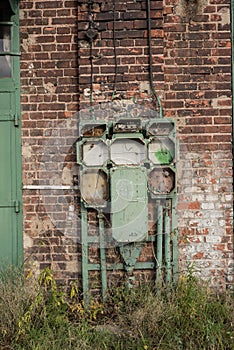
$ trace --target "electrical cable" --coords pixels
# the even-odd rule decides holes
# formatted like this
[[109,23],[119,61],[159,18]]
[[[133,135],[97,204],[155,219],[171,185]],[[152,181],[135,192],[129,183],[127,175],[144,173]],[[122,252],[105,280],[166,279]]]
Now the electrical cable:
[[93,44],[91,40],[90,43],[90,54],[89,58],[90,62],[90,106],[92,109],[93,101]]
[[150,12],[151,12],[150,4],[150,0],[147,0],[147,22],[148,40],[148,45],[149,53],[148,58],[149,56],[149,72],[150,88],[153,95],[157,101],[158,106],[159,110],[159,115],[161,119],[163,117],[163,113],[161,101],[154,88],[153,81],[153,77],[152,64],[153,66],[152,59],[152,46],[151,41],[152,43],[151,30],[151,16]]
[[116,93],[117,77],[117,70],[118,66],[117,59],[116,42],[116,34],[115,30],[116,16],[116,0],[113,0],[112,4],[113,12],[113,41],[114,59],[114,64],[115,68],[114,75],[114,81],[113,88],[112,101],[114,98]]
[[[93,44],[91,36],[88,35],[89,41],[89,45],[90,51],[89,55],[90,65],[90,106],[92,109],[93,99]],[[88,3],[89,24],[89,29],[90,31],[93,27],[92,21],[93,21],[92,13],[93,1],[91,0]]]

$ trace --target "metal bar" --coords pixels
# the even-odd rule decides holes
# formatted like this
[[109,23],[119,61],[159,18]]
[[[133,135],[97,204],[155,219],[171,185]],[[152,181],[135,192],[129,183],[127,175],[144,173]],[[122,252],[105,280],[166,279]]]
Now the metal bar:
[[20,204],[19,200],[15,200],[14,205],[15,203],[15,212],[18,213],[20,212]]
[[[232,55],[232,156],[233,154],[232,161],[232,168],[234,168],[234,128],[234,0],[231,0],[231,37]],[[232,234],[234,238],[234,229],[232,233]],[[234,263],[233,265],[233,272],[234,270]],[[233,220],[234,218],[234,213],[233,215]],[[233,293],[234,295],[234,292]]]
[[[139,262],[135,265],[134,269],[139,270],[145,270],[154,269],[156,266],[156,264],[151,262]],[[110,264],[107,264],[106,266],[106,270],[109,271],[126,270],[125,264],[121,263],[114,263]],[[100,264],[88,264],[87,267],[88,271],[100,271],[101,267]]]
[[15,114],[14,119],[14,125],[15,127],[19,127],[19,118],[17,114]]
[[162,283],[162,254],[163,238],[162,233],[163,235],[163,213],[162,206],[160,201],[157,201],[157,244],[156,253],[157,265],[156,278],[156,282],[157,286],[160,286]]
[[8,26],[10,26],[14,24],[14,22],[8,21],[2,21],[0,22],[0,26],[10,25]]
[[10,113],[6,114],[8,113],[1,113],[0,120],[0,122],[5,121],[15,121],[15,115],[14,115]]
[[107,282],[106,263],[105,244],[105,240],[104,236],[105,232],[104,221],[103,214],[100,210],[98,214],[99,223],[99,227],[100,245],[100,256],[101,274],[102,290],[102,294],[103,300],[105,299],[107,287]]
[[82,202],[81,205],[81,234],[82,254],[82,278],[83,296],[84,302],[87,304],[89,300],[89,289],[88,291],[89,285],[88,264],[88,242],[87,238],[88,234],[87,227],[88,227],[87,218],[87,211],[84,207]]
[[14,208],[15,206],[16,201],[2,201],[1,199],[0,204],[0,208],[12,208],[10,207]]
[[21,53],[19,52],[1,51],[0,54],[0,56],[15,56],[20,57],[21,55]]
[[77,186],[63,185],[23,185],[23,190],[74,190],[79,188]]
[[[93,244],[95,244],[99,243],[99,236],[88,236],[88,243]],[[157,238],[156,239],[156,235],[149,235],[147,239],[146,239],[143,241],[147,243],[154,242],[155,242]],[[110,241],[108,242],[106,242],[110,244],[112,242]]]
[[168,200],[166,203],[166,212],[164,218],[164,229],[165,233],[164,237],[165,261],[165,279],[166,283],[169,283],[171,280],[171,258],[170,239],[170,218],[168,214]]
[[173,281],[176,282],[177,282],[179,276],[178,275],[179,270],[178,263],[178,225],[176,213],[176,209],[177,197],[174,197],[172,200],[172,262]]

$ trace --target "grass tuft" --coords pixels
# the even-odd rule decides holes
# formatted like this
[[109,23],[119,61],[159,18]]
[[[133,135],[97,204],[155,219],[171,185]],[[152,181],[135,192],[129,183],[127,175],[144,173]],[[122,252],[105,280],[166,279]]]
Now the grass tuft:
[[23,272],[13,267],[0,271],[0,349],[55,350],[65,349],[80,350],[171,350],[234,350],[234,301],[232,296],[227,293],[219,294],[210,289],[208,285],[191,275],[181,277],[176,287],[169,287],[156,291],[148,286],[134,287],[129,290],[119,287],[109,293],[104,303],[98,300],[91,300],[89,305],[85,306],[79,295],[79,290],[76,284],[71,285],[70,293],[65,293],[57,285],[52,272],[48,269],[43,270],[37,280],[31,275],[25,278]]

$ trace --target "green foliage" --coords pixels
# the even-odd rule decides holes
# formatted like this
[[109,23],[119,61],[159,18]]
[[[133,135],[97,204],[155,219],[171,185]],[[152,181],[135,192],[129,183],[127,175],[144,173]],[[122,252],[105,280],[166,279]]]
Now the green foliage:
[[134,287],[127,290],[123,287],[119,287],[110,292],[105,302],[95,299],[91,299],[89,305],[85,305],[81,298],[79,289],[76,283],[71,284],[69,292],[65,292],[58,286],[51,270],[47,269],[43,270],[38,278],[34,278],[32,273],[25,278],[22,272],[14,268],[10,268],[0,273],[0,349],[55,350],[65,349],[94,350],[175,350],[234,350],[234,335],[233,331],[234,315],[234,305],[233,298],[227,294],[216,294],[205,284],[195,278],[192,269],[188,270],[188,275],[180,278],[176,287],[162,289],[156,293],[154,289],[148,286]]

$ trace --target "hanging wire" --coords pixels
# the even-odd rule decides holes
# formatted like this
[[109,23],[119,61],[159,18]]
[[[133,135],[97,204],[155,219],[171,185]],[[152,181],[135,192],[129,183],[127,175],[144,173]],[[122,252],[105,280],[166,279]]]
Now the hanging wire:
[[[93,41],[91,37],[88,33],[89,42],[90,54],[89,52],[90,68],[90,106],[92,109],[93,101]],[[91,0],[88,3],[89,24],[89,30],[92,30],[93,26],[93,13],[92,15],[93,1]]]
[[154,88],[153,79],[153,73],[152,68],[153,64],[152,59],[152,48],[151,25],[151,15],[150,0],[147,0],[147,20],[148,38],[148,42],[149,56],[148,54],[149,60],[149,72],[150,88],[153,95],[157,101],[158,106],[159,110],[159,115],[161,119],[163,117],[163,113],[161,101]]
[[116,93],[117,77],[117,69],[118,65],[117,60],[116,41],[116,30],[115,26],[116,22],[116,0],[113,0],[112,4],[113,14],[113,41],[114,59],[114,64],[115,68],[114,75],[114,81],[113,88],[112,101],[114,98]]
[[86,35],[89,41],[90,52],[89,56],[90,64],[90,108],[91,116],[92,120],[94,118],[93,113],[93,107],[92,109],[93,103],[93,43],[98,34],[95,24],[93,20],[93,1],[91,0],[89,0],[88,5],[89,23],[89,27],[87,31],[86,30]]
[[91,40],[90,45],[90,58],[89,56],[90,64],[90,107],[92,107],[93,103],[93,45]]

